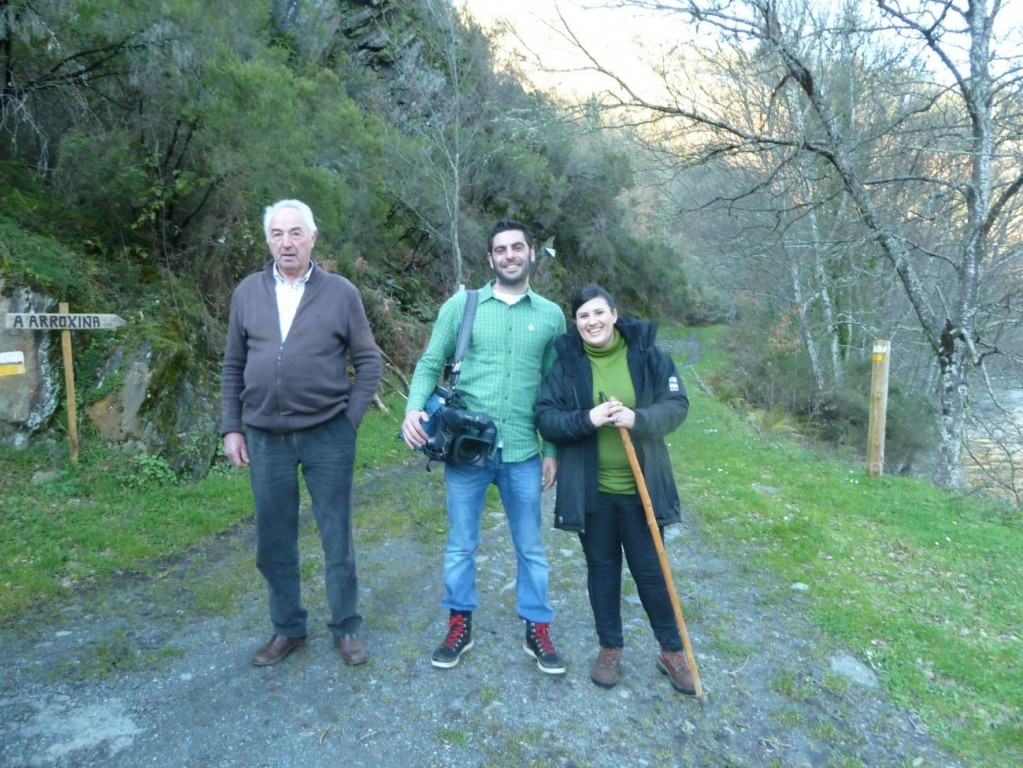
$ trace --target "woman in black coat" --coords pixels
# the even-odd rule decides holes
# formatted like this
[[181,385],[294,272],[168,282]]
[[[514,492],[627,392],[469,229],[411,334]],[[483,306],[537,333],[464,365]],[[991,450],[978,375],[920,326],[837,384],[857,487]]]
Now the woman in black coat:
[[555,341],[559,359],[545,380],[536,407],[537,426],[543,438],[557,445],[559,465],[554,526],[578,533],[586,559],[589,596],[600,648],[591,670],[592,682],[610,689],[619,681],[624,641],[620,606],[623,552],[661,651],[656,663],[677,691],[695,696],[694,678],[687,664],[673,607],[619,428],[629,429],[660,528],[680,520],[680,501],[664,438],[685,420],[690,401],[672,358],[655,345],[656,324],[619,317],[612,297],[601,286],[587,285],[572,300],[571,310],[575,325]]

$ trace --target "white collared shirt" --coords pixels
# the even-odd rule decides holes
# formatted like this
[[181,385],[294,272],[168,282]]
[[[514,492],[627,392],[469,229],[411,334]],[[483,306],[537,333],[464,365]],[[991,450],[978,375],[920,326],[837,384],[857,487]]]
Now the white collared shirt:
[[281,341],[285,340],[289,332],[302,297],[304,293],[305,286],[313,269],[312,261],[308,270],[302,277],[292,283],[286,280],[281,274],[275,264],[273,270],[275,281],[275,290],[280,327]]

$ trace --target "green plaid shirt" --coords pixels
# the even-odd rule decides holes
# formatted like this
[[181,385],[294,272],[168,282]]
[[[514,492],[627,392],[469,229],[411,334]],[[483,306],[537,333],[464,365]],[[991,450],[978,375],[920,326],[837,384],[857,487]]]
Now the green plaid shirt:
[[[468,410],[485,412],[494,420],[504,462],[524,461],[538,453],[541,444],[535,427],[534,407],[542,381],[556,360],[553,340],[566,330],[565,315],[557,305],[530,290],[515,304],[509,305],[494,296],[491,282],[479,290],[479,303],[468,349],[462,362],[458,389],[465,393],[464,404]],[[442,375],[445,362],[454,354],[467,296],[467,291],[459,291],[441,306],[428,346],[416,367],[410,387],[407,410],[421,410]],[[544,456],[556,456],[555,446],[544,443]]]

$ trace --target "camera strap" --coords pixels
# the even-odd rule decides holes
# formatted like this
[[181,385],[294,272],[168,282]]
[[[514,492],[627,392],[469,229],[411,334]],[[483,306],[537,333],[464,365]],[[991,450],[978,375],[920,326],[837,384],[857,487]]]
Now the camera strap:
[[448,365],[448,379],[452,388],[456,386],[460,375],[460,365],[467,351],[472,332],[475,315],[479,300],[479,294],[477,290],[467,291],[467,298],[454,354]]

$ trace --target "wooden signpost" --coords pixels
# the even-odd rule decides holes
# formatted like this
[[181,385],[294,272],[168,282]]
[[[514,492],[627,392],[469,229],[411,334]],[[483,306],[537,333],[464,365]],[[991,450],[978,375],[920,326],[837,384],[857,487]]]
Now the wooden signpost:
[[[106,314],[73,314],[63,312],[59,313],[10,313],[6,315],[5,328],[16,330],[81,330],[114,329],[123,326],[126,322],[116,315]],[[66,307],[67,303],[61,303],[60,307]]]
[[[44,331],[61,330],[67,399],[68,429],[72,463],[78,463],[79,448],[71,336],[71,330],[91,330],[116,329],[124,325],[126,321],[115,315],[90,313],[70,314],[67,303],[61,302],[59,306],[59,313],[10,313],[6,314],[5,327],[9,330]],[[1,354],[20,354],[20,370],[13,373],[24,373],[24,361],[22,353],[0,353]],[[5,366],[0,355],[0,375],[10,375],[4,373]]]
[[868,447],[867,458],[869,476],[879,477],[883,474],[884,458],[889,368],[889,362],[891,347],[889,340],[875,340],[873,344],[873,356],[871,403],[868,426]]

